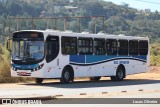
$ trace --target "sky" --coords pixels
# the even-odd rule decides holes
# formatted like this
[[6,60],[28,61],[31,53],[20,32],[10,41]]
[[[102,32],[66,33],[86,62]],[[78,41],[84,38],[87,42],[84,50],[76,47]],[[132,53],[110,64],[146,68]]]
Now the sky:
[[160,12],[160,0],[103,0],[105,1],[109,1],[114,3],[120,5],[123,3],[125,3],[129,4],[129,7],[131,7],[139,9],[139,10],[144,9],[151,9],[152,12],[155,12],[156,10]]

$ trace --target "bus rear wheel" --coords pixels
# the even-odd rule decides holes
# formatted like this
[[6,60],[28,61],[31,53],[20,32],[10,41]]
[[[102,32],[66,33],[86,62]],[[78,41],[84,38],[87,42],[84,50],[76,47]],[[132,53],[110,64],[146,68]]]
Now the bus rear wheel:
[[125,75],[125,68],[123,66],[119,66],[117,69],[116,74],[116,76],[112,76],[110,77],[112,81],[122,81],[124,79]]
[[90,80],[93,81],[99,81],[101,77],[90,77]]
[[43,82],[43,78],[35,78],[35,82],[38,84],[41,84]]

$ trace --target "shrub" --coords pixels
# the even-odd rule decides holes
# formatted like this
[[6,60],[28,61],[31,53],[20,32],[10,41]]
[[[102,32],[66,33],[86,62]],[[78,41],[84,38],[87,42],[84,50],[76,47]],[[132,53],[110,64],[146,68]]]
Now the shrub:
[[160,44],[158,43],[153,43],[155,44],[151,44],[150,47],[150,62],[151,66],[160,66],[160,46],[159,48]]
[[1,44],[0,46],[0,83],[6,83],[21,82],[25,82],[29,80],[34,80],[31,78],[22,78],[18,77],[20,78],[15,77],[11,77],[10,70],[11,66],[10,68],[10,61],[11,63],[10,56],[10,52],[8,52]]

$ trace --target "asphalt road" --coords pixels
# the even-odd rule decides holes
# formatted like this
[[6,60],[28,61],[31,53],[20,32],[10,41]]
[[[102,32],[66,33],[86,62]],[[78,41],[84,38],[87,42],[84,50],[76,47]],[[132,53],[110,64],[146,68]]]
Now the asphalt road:
[[[92,97],[97,97],[102,95],[99,94],[105,94],[105,97],[123,97],[125,98],[127,94],[128,96],[126,97],[132,98],[134,93],[135,94],[141,95],[137,97],[145,97],[140,93],[145,94],[153,94],[153,96],[151,95],[150,97],[156,98],[160,98],[160,80],[130,80],[129,79],[122,81],[118,82],[114,82],[109,80],[102,80],[97,82],[87,81],[77,81],[73,83],[67,84],[61,84],[58,82],[54,82],[44,83],[39,85],[34,83],[15,84],[11,84],[3,85],[5,84],[0,85],[0,98],[11,98],[26,97],[45,96],[61,96],[66,98],[79,97],[79,96],[83,97],[87,96],[88,98],[91,94]],[[125,93],[125,96],[124,94],[120,95],[120,93]]]

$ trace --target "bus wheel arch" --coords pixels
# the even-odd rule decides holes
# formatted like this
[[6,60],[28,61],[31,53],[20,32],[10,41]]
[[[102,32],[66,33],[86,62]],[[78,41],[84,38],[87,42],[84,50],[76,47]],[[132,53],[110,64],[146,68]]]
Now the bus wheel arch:
[[70,65],[68,65],[64,67],[62,71],[61,78],[60,79],[61,83],[69,83],[70,81],[74,81],[74,71],[72,66]]

